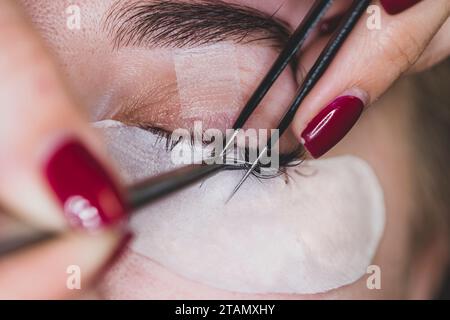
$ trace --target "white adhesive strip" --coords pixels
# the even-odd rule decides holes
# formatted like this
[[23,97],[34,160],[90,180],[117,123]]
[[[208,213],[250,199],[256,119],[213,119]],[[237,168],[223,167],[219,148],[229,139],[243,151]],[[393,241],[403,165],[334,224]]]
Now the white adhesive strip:
[[180,114],[182,118],[200,120],[213,116],[231,116],[239,110],[242,104],[242,100],[240,90],[240,85],[239,68],[237,59],[236,48],[230,44],[221,44],[186,50],[186,49],[177,50],[174,54],[174,62],[178,85],[181,108]]

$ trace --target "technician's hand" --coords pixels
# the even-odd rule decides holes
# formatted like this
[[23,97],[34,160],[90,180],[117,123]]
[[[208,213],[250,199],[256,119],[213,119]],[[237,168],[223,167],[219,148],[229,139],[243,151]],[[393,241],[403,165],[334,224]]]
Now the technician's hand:
[[[57,239],[35,247],[0,258],[0,298],[69,298],[83,291],[69,289],[77,286],[77,279],[67,288],[68,271],[80,277],[82,290],[88,288],[127,238],[117,225],[126,216],[120,195],[109,176],[102,147],[67,90],[44,46],[25,20],[14,0],[1,0],[0,5],[0,202],[3,212],[18,216],[30,223],[45,229],[60,230],[62,235]],[[5,231],[6,226],[2,225],[0,230]]]
[[[367,26],[367,16],[361,20],[342,48],[334,62],[303,104],[293,123],[293,129],[311,155],[316,158],[321,157],[339,142],[349,131],[357,121],[365,107],[375,101],[403,75],[427,69],[448,57],[450,50],[450,0],[382,0],[376,3],[382,9],[380,30],[370,30]],[[314,48],[309,48],[302,61],[315,59],[319,50],[328,39],[324,39]]]

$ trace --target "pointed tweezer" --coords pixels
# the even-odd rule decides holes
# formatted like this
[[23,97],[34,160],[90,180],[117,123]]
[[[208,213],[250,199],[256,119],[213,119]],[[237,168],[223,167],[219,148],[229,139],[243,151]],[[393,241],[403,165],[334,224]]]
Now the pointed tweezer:
[[291,62],[296,56],[299,50],[303,45],[311,32],[333,3],[333,0],[321,0],[316,2],[301,23],[289,39],[285,47],[279,55],[269,71],[258,87],[248,101],[233,126],[234,132],[232,136],[227,139],[227,142],[221,154],[223,156],[234,142],[239,132],[266,95],[275,82]]
[[[337,32],[324,49],[314,65],[307,75],[304,81],[290,107],[281,121],[278,126],[278,137],[281,137],[282,135],[290,125],[301,104],[315,86],[332,62],[339,51],[339,50],[369,5],[372,0],[354,0],[351,9],[344,19],[344,21]],[[272,136],[265,147],[240,181],[231,194],[228,200],[232,199],[237,192],[250,175],[256,168],[260,160],[268,150],[271,145],[276,142],[276,138]]]
[[[224,169],[224,165],[219,164],[211,165],[202,165],[201,164],[188,166],[154,177],[128,188],[127,201],[130,213],[134,213],[143,207],[150,204],[163,197],[199,181],[207,177],[219,172]],[[35,245],[56,238],[59,234],[55,232],[37,232],[31,228],[24,225],[24,229],[29,230],[22,235],[6,240],[0,239],[0,258],[15,251]]]

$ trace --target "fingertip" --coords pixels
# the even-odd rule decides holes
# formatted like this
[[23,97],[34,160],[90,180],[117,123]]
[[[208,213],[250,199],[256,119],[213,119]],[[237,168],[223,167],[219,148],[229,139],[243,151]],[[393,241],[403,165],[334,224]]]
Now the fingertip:
[[125,220],[127,215],[127,206],[119,188],[109,172],[104,166],[79,139],[71,137],[64,137],[46,154],[42,167],[42,174],[59,205],[64,216],[71,227],[88,231],[94,231],[118,224]]
[[301,140],[305,148],[313,158],[320,158],[341,141],[349,132],[358,121],[364,108],[367,97],[362,91],[355,89],[347,91],[342,95],[335,99],[325,107],[312,119],[301,133]]
[[401,13],[406,10],[412,7],[418,3],[423,0],[380,0],[381,3],[386,12],[391,15],[395,15]]
[[0,285],[2,289],[0,293],[1,298],[8,299],[71,299],[82,295],[91,289],[109,267],[123,251],[131,238],[130,234],[119,228],[95,234],[77,233],[71,233],[19,251],[2,258],[0,262]]

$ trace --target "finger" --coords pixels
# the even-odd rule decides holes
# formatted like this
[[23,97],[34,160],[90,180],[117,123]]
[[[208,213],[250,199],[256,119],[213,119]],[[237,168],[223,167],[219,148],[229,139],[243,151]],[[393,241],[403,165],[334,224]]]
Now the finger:
[[54,228],[63,228],[70,224],[76,227],[95,229],[117,222],[124,217],[124,206],[119,192],[109,174],[110,170],[105,169],[105,157],[100,143],[68,93],[64,83],[40,40],[25,21],[15,1],[3,0],[0,4],[0,72],[3,76],[0,80],[0,150],[3,150],[0,159],[0,203],[11,211],[37,224]]
[[393,16],[381,11],[381,18],[382,26],[381,30],[370,30],[367,26],[367,21],[363,17],[340,51],[335,60],[306,100],[297,114],[292,125],[295,134],[313,157],[319,157],[323,155],[341,140],[358,120],[364,107],[377,99],[382,94],[403,74],[415,64],[427,46],[446,21],[449,15],[449,0],[427,0],[419,3],[400,14]]
[[414,73],[423,71],[439,63],[445,59],[450,56],[450,19],[447,19],[444,25],[436,35],[430,43],[415,65],[411,68],[410,73]]
[[113,263],[129,240],[130,236],[123,236],[120,231],[105,232],[102,237],[94,237],[87,234],[68,234],[59,239],[53,240],[30,249],[19,252],[0,260],[0,299],[63,299],[74,298],[85,294],[98,279],[100,272]]

